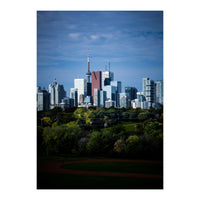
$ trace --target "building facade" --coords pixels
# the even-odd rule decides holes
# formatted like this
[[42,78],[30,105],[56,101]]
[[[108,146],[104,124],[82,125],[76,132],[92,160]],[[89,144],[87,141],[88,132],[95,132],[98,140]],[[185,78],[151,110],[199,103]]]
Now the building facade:
[[110,85],[110,82],[113,81],[114,81],[114,73],[109,71],[104,71],[106,72],[102,72],[102,89],[104,89],[104,85]]
[[129,95],[130,100],[133,100],[137,98],[137,94],[138,90],[134,87],[125,87],[125,93],[128,93]]
[[37,93],[37,109],[38,111],[42,111],[49,110],[50,108],[50,96],[49,92],[44,89],[43,90],[39,89],[41,90]]
[[112,100],[108,99],[110,100],[106,100],[105,103],[105,108],[115,107],[116,102]]
[[70,91],[70,98],[74,99],[74,107],[78,107],[78,89],[76,88],[71,88]]
[[[116,102],[117,96],[116,95],[117,87],[110,85],[106,85],[108,86],[104,86],[104,90],[102,91],[106,91],[106,99],[108,100],[112,100]],[[115,105],[114,105],[115,107],[117,106]]]
[[155,104],[155,96],[156,98],[155,91],[155,85],[154,81],[149,79],[150,78],[143,78],[143,94],[145,97],[147,102],[148,100],[150,107],[151,107],[154,102]]
[[83,98],[80,99],[80,95],[84,95],[84,98],[86,96],[87,88],[87,83],[86,79],[74,79],[74,88],[77,88],[78,92],[77,93],[78,104],[80,104],[80,100]]
[[129,100],[128,96],[121,96],[120,101],[120,108],[125,108],[129,107],[128,102],[129,104],[128,100]]
[[101,71],[93,71],[92,74],[92,93],[93,101],[95,104],[94,99],[94,90],[95,88],[101,90],[101,77],[102,79],[101,75],[102,77]]
[[64,97],[65,97],[65,93],[63,85],[61,85],[57,84],[56,79],[55,79],[53,83],[49,85],[50,101],[50,109],[54,108],[55,106],[59,106],[59,105]]
[[163,103],[163,80],[158,80],[156,83],[156,103],[164,104]]
[[94,88],[94,106],[99,107],[100,107],[100,90],[96,88]]
[[101,90],[100,93],[100,103],[99,107],[105,107],[106,95],[106,91]]

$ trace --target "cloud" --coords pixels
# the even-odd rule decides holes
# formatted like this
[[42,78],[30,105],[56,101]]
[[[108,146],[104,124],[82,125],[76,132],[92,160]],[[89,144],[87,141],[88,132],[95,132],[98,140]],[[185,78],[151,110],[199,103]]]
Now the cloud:
[[69,33],[68,36],[73,39],[78,39],[79,38],[81,34],[79,33]]
[[90,36],[92,40],[95,40],[99,38],[100,37],[96,35],[92,35]]

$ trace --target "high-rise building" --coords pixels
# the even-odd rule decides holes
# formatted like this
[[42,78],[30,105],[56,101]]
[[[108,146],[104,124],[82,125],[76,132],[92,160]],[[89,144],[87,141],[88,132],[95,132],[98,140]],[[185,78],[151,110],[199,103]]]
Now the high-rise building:
[[105,108],[107,108],[114,107],[116,103],[116,102],[110,99],[108,100],[106,100],[105,103]]
[[151,108],[153,102],[154,104],[155,102],[155,86],[154,81],[149,79],[150,78],[143,78],[143,93],[146,98],[146,101],[148,101],[150,105]]
[[[109,99],[115,101],[116,103],[117,96],[116,95],[117,87],[116,86],[108,85],[106,86],[104,86],[104,91],[106,91],[106,96],[108,101]],[[116,106],[115,104],[114,106]]]
[[42,111],[49,110],[50,106],[50,96],[49,92],[44,89],[43,90],[39,89],[41,90],[37,93],[37,109],[38,111]]
[[84,102],[84,98],[85,100],[84,94],[80,94],[79,97],[79,105],[83,104]]
[[113,81],[114,81],[114,73],[109,71],[104,71],[106,72],[102,72],[102,88],[103,90],[105,85],[110,85],[110,82]]
[[110,84],[111,86],[115,86],[116,88],[116,107],[120,107],[120,100],[119,93],[121,93],[121,81],[111,81]]
[[74,88],[77,88],[78,90],[78,97],[77,95],[78,103],[79,105],[80,101],[79,103],[80,98],[80,95],[84,95],[84,98],[86,96],[87,88],[87,83],[86,79],[74,79]]
[[163,80],[158,80],[156,83],[156,103],[164,104],[163,103]]
[[78,107],[78,89],[76,88],[71,88],[70,91],[70,98],[74,99],[74,107]]
[[96,88],[94,88],[94,106],[99,107],[100,107],[100,90]]
[[62,109],[63,110],[67,109],[65,108],[70,108],[74,107],[74,100],[75,99],[66,97],[64,99],[63,97],[61,104],[60,102],[60,106]]
[[[120,106],[124,104],[121,104],[122,97],[127,97],[125,98],[127,99],[122,101],[127,101],[127,103],[126,107],[131,107],[131,101],[129,97],[129,93],[120,93],[118,94],[119,102],[119,107],[122,107]],[[124,105],[123,107],[125,107]]]
[[106,91],[101,90],[100,93],[100,105],[98,106],[102,107],[105,107],[106,95]]
[[86,96],[86,98],[84,100],[84,104],[88,104],[93,105],[93,100],[92,96]]
[[50,101],[50,109],[54,108],[55,106],[59,106],[59,103],[61,103],[61,100],[65,97],[65,93],[63,85],[61,85],[57,84],[56,79],[55,79],[53,83],[49,85]]
[[121,96],[120,101],[120,108],[125,108],[129,107],[129,101],[127,100],[129,100],[128,96]]
[[95,88],[101,90],[101,71],[93,71],[92,74],[92,89],[93,103],[94,101],[94,90]]
[[136,88],[134,87],[125,87],[125,93],[128,93],[129,95],[130,100],[133,100],[137,98],[137,92],[138,92]]

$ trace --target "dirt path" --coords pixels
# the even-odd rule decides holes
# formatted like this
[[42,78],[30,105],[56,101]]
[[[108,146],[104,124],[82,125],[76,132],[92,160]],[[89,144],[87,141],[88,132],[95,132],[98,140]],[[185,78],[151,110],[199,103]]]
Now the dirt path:
[[61,165],[65,165],[73,163],[80,163],[99,162],[110,162],[114,161],[125,162],[129,162],[156,163],[163,163],[159,161],[155,161],[137,160],[131,160],[113,159],[89,159],[87,160],[69,161],[53,163],[49,163],[41,164],[38,169],[40,171],[50,173],[68,174],[83,175],[104,176],[108,176],[127,177],[131,177],[148,178],[161,179],[164,177],[161,175],[148,174],[136,173],[130,173],[112,172],[103,172],[89,171],[85,171],[68,169],[64,169],[60,168]]

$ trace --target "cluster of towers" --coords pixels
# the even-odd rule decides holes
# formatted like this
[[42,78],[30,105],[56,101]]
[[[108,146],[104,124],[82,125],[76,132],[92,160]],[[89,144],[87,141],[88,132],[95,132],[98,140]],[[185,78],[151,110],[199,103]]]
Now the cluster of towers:
[[157,108],[163,104],[163,81],[161,80],[154,83],[154,81],[148,78],[143,78],[143,91],[139,92],[135,87],[125,87],[125,92],[122,92],[122,85],[121,81],[114,80],[114,73],[110,71],[110,62],[109,65],[109,69],[106,69],[104,72],[100,71],[94,71],[90,72],[90,59],[88,54],[88,69],[86,75],[87,79],[82,78],[74,79],[74,88],[70,88],[70,97],[66,97],[66,93],[64,89],[63,85],[57,84],[56,80],[51,84],[49,86],[49,91],[43,90],[39,87],[37,93],[37,110],[46,110],[54,108],[55,106],[59,106],[64,109],[68,107],[88,107],[92,106],[109,108],[110,107],[124,108],[129,107],[147,109],[151,107]]

